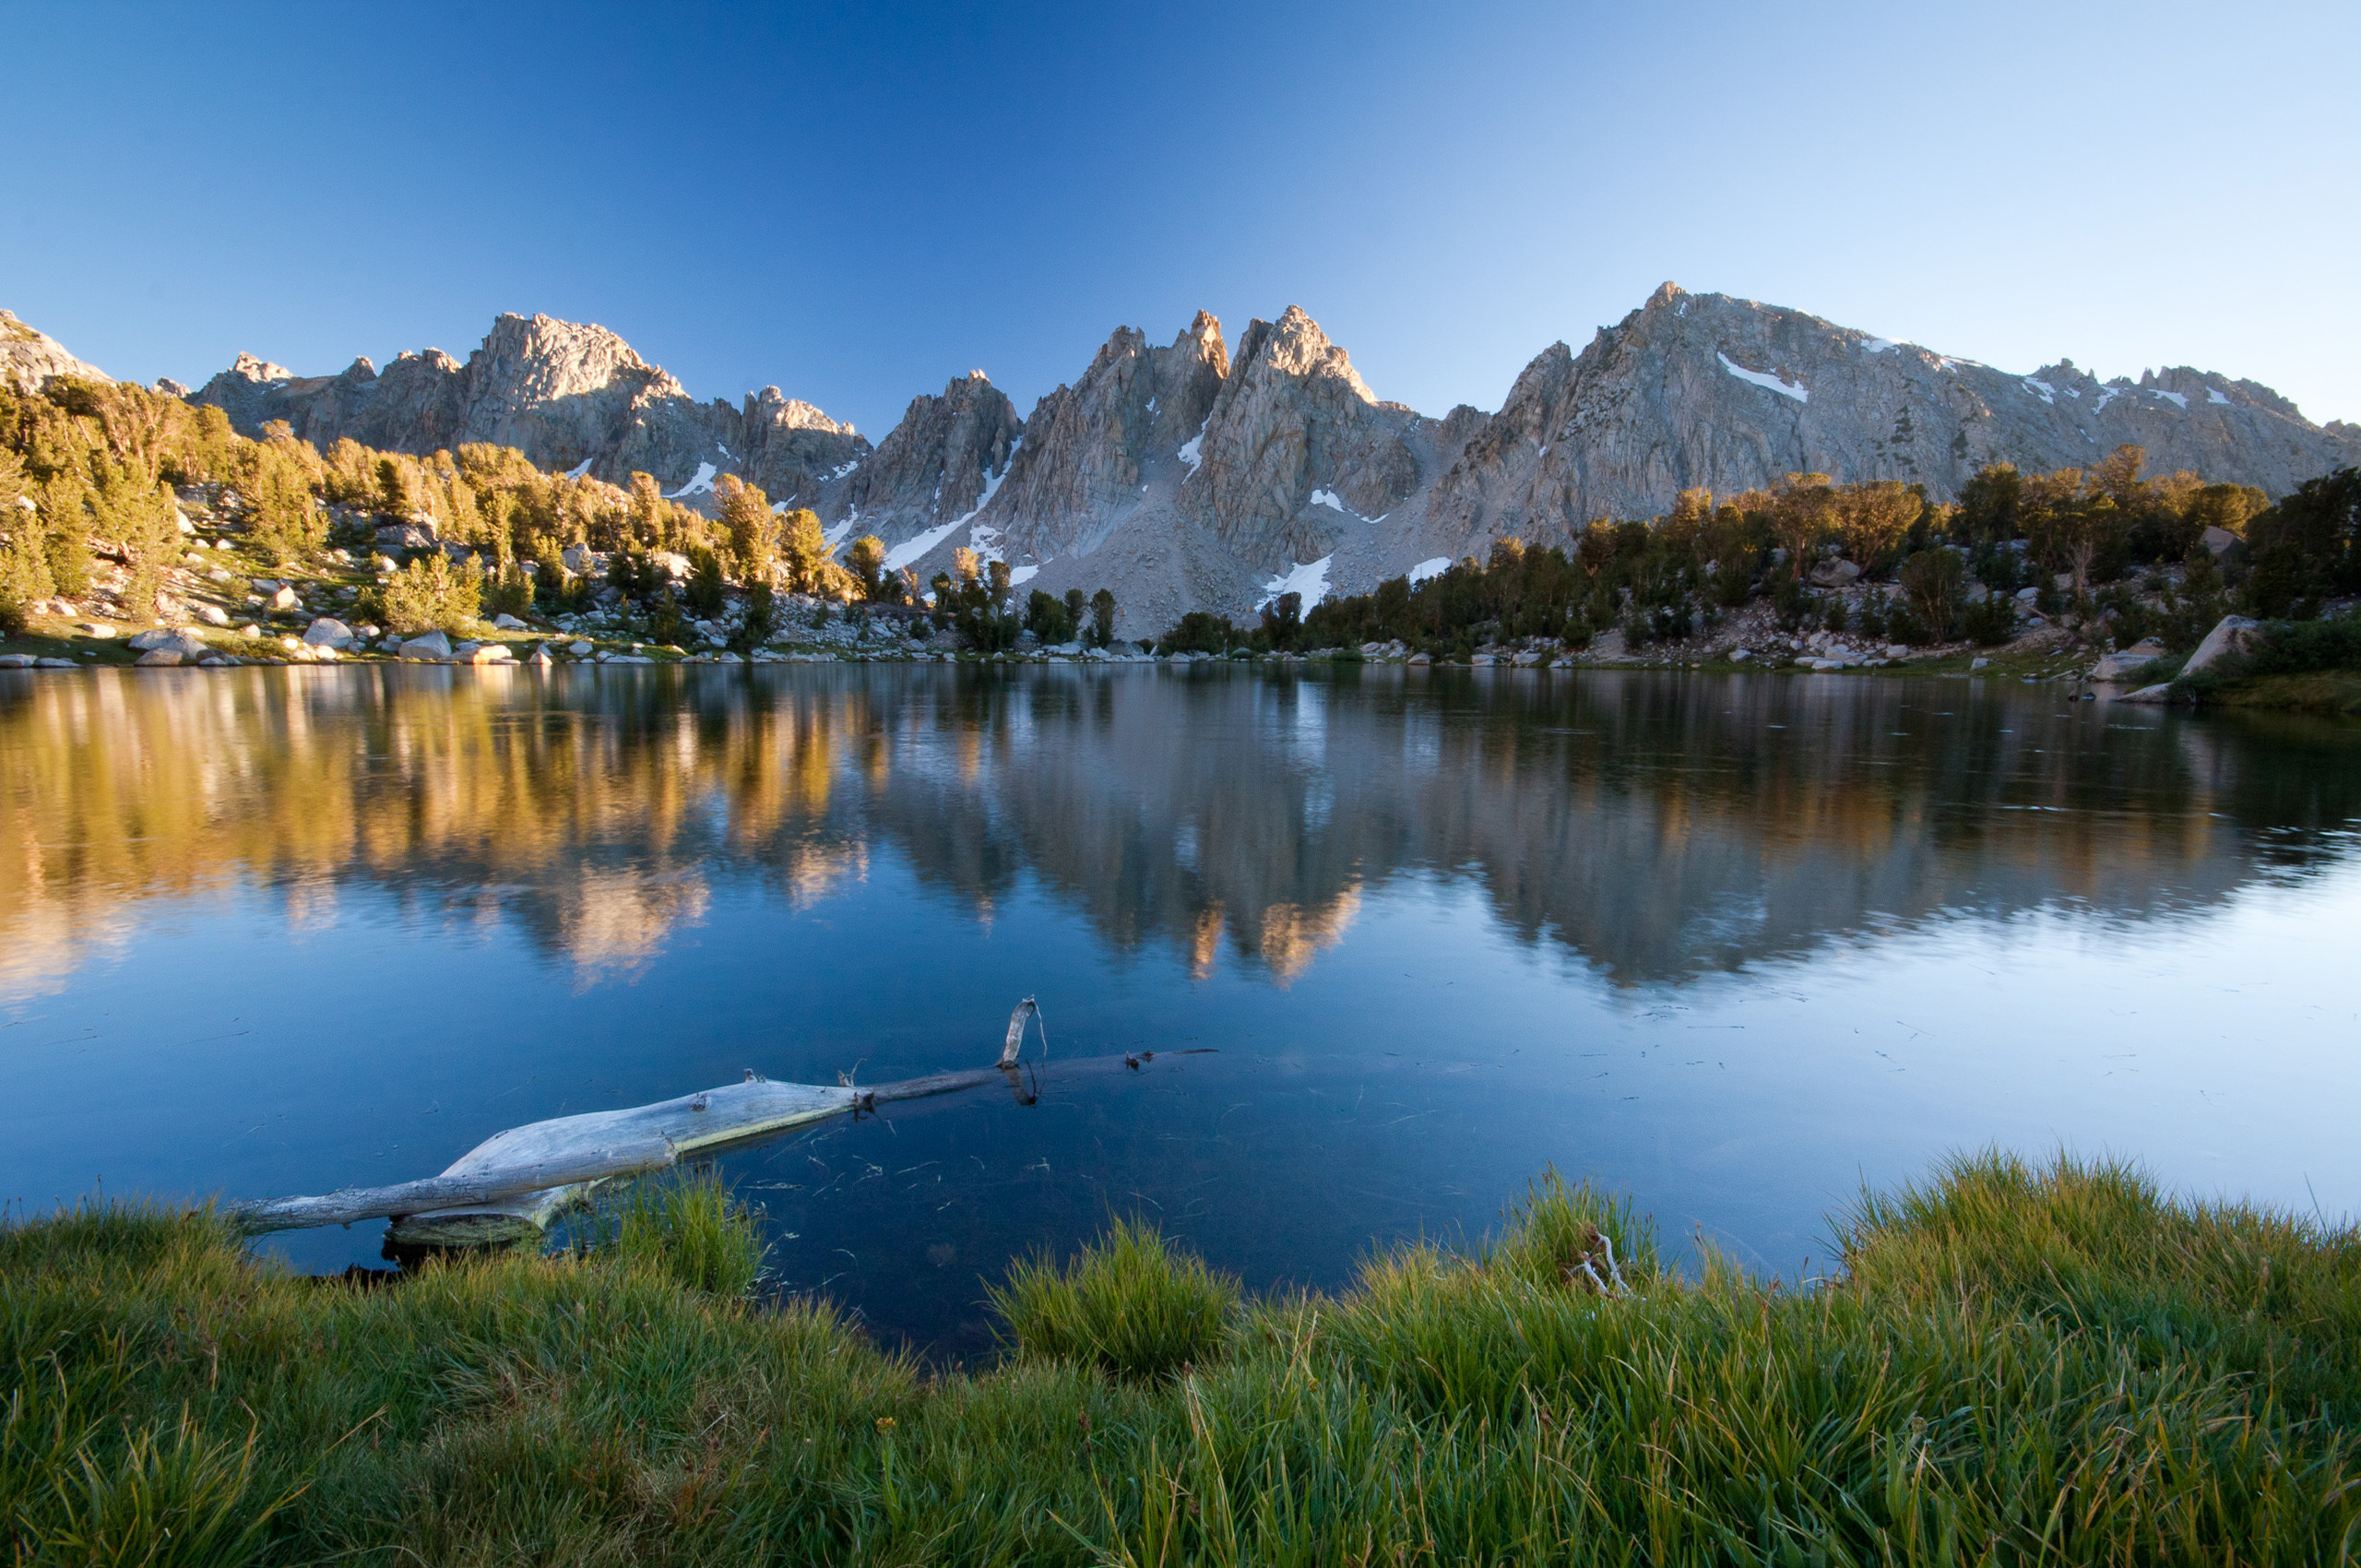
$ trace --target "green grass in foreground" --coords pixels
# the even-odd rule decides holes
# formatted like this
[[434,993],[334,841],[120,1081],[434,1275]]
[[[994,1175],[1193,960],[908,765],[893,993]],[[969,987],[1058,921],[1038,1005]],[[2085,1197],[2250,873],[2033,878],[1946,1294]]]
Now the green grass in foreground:
[[1026,1264],[992,1298],[1013,1330],[1010,1359],[987,1375],[935,1377],[870,1347],[823,1304],[748,1298],[758,1259],[746,1222],[712,1186],[655,1187],[626,1200],[584,1255],[483,1257],[375,1291],[306,1280],[254,1261],[209,1218],[111,1206],[0,1229],[0,1328],[11,1387],[0,1414],[0,1503],[18,1562],[1360,1563],[2347,1562],[2361,1547],[2361,1234],[2243,1207],[2171,1204],[2126,1168],[1983,1158],[1947,1166],[1928,1187],[1866,1200],[1845,1221],[1845,1279],[1803,1295],[1766,1286],[1712,1257],[1696,1282],[1667,1273],[1643,1224],[1592,1190],[1545,1181],[1480,1256],[1414,1245],[1371,1261],[1351,1293],[1258,1302],[1129,1226],[1063,1269]]

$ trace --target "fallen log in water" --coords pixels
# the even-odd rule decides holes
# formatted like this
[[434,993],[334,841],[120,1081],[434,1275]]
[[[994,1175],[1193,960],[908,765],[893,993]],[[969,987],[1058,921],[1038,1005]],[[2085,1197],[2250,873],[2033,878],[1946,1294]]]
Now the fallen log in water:
[[946,1072],[865,1087],[846,1083],[832,1087],[767,1081],[749,1071],[744,1081],[646,1106],[555,1118],[504,1131],[469,1151],[437,1177],[391,1186],[228,1205],[221,1212],[243,1229],[259,1231],[341,1224],[378,1216],[394,1219],[388,1238],[401,1244],[437,1246],[486,1244],[538,1238],[565,1210],[584,1204],[601,1184],[670,1166],[683,1154],[742,1143],[878,1105],[996,1084],[1007,1086],[1028,1104],[1016,1061],[1026,1028],[1039,1018],[1030,997],[1014,1009],[998,1066]]
[[552,1188],[595,1182],[657,1170],[673,1165],[678,1153],[670,1143],[658,1139],[587,1152],[569,1159],[513,1167],[475,1175],[446,1175],[376,1188],[344,1189],[324,1195],[256,1200],[225,1206],[221,1212],[243,1229],[253,1232],[350,1224],[356,1220],[461,1206],[491,1203]]

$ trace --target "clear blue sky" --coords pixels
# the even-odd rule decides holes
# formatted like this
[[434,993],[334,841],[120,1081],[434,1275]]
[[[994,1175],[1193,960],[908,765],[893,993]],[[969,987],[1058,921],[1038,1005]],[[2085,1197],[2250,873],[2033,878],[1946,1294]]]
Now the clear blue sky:
[[1778,303],[2014,370],[2066,356],[2106,375],[2180,362],[2277,386],[2315,419],[2361,419],[2360,7],[2354,5],[1562,6],[1481,4],[702,6],[0,5],[7,59],[8,222],[0,226],[0,301],[114,375],[199,381],[244,349],[310,374],[431,344],[464,357],[503,309],[602,322],[706,398],[775,383],[881,437],[911,395],[980,365],[1026,410],[1124,322],[1167,341],[1202,304],[1228,330],[1300,303],[1348,350],[1377,393],[1438,413],[1463,400],[1495,409],[1520,366],[1556,338],[1579,347],[1665,280]]

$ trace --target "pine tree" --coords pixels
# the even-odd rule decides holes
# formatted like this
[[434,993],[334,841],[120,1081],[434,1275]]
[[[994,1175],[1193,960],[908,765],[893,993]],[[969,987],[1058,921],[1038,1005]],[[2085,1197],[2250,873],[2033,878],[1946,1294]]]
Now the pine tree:
[[629,526],[633,535],[651,548],[665,548],[669,508],[654,478],[647,473],[635,471],[631,476],[628,508]]
[[291,562],[319,549],[326,541],[326,519],[314,503],[308,469],[295,454],[291,437],[267,441],[245,453],[240,484],[254,511],[253,536],[279,563]]
[[885,568],[887,551],[882,540],[874,535],[866,535],[854,540],[846,551],[845,563],[858,581],[863,597],[871,602],[885,599],[892,579]]
[[412,509],[409,483],[400,460],[392,455],[379,457],[376,466],[377,501],[378,509],[383,515],[398,519],[408,518]]
[[1834,493],[1833,515],[1847,556],[1866,574],[1899,544],[1924,507],[1923,495],[1896,481],[1878,481],[1844,487]]
[[94,454],[92,462],[94,484],[89,499],[97,534],[114,543],[130,568],[131,578],[122,597],[127,614],[147,619],[157,613],[163,570],[178,542],[176,508],[171,492],[136,462],[113,461]]
[[721,496],[721,524],[728,532],[732,561],[741,580],[750,585],[769,579],[777,560],[776,520],[764,492],[731,476],[723,476],[718,486]]
[[801,593],[826,593],[833,588],[830,553],[817,513],[805,507],[789,511],[779,521],[781,550],[790,591]]
[[2141,510],[2147,499],[2146,489],[2139,479],[2145,461],[2144,448],[2137,445],[2125,444],[2118,446],[2092,469],[2089,477],[2093,485],[2111,497],[2116,506],[2128,514]]
[[1809,558],[1832,523],[1834,505],[1831,477],[1821,473],[1788,473],[1774,490],[1772,509],[1772,526],[1782,545],[1787,550],[1791,569],[1799,575],[1809,569]]
[[54,586],[44,550],[41,517],[27,495],[22,466],[14,454],[0,449],[0,530],[5,530],[5,542],[0,542],[0,635],[19,636],[25,628],[30,604],[51,594]]

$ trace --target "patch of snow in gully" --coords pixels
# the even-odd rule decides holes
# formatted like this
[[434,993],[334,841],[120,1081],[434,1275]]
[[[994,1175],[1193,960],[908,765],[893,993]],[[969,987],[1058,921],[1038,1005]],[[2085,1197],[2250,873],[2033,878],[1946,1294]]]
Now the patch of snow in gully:
[[592,465],[593,459],[587,457],[566,472],[564,477],[571,479],[580,479],[587,475]]
[[1406,575],[1408,583],[1413,587],[1439,576],[1447,571],[1452,564],[1451,557],[1435,557],[1421,562],[1413,566]]
[[714,481],[718,471],[712,463],[700,462],[694,477],[679,490],[669,494],[666,499],[679,500],[694,494],[715,493]]
[[[959,528],[969,523],[988,505],[1014,465],[1015,449],[1012,447],[1007,463],[996,474],[987,469],[985,485],[976,505],[968,513],[911,538],[889,551],[884,569],[896,572],[921,558]],[[972,548],[988,534],[997,541],[998,530],[979,528],[971,538]],[[995,553],[986,555],[987,560],[1000,558]],[[985,549],[996,549],[996,545],[987,544]]]
[[1189,465],[1190,471],[1192,475],[1202,464],[1202,440],[1211,419],[1209,414],[1196,435],[1179,448],[1178,457]]
[[1807,402],[1809,395],[1802,383],[1787,383],[1774,374],[1748,370],[1732,362],[1727,356],[1717,351],[1717,357],[1726,370],[1735,377],[1778,393],[1800,402]]

